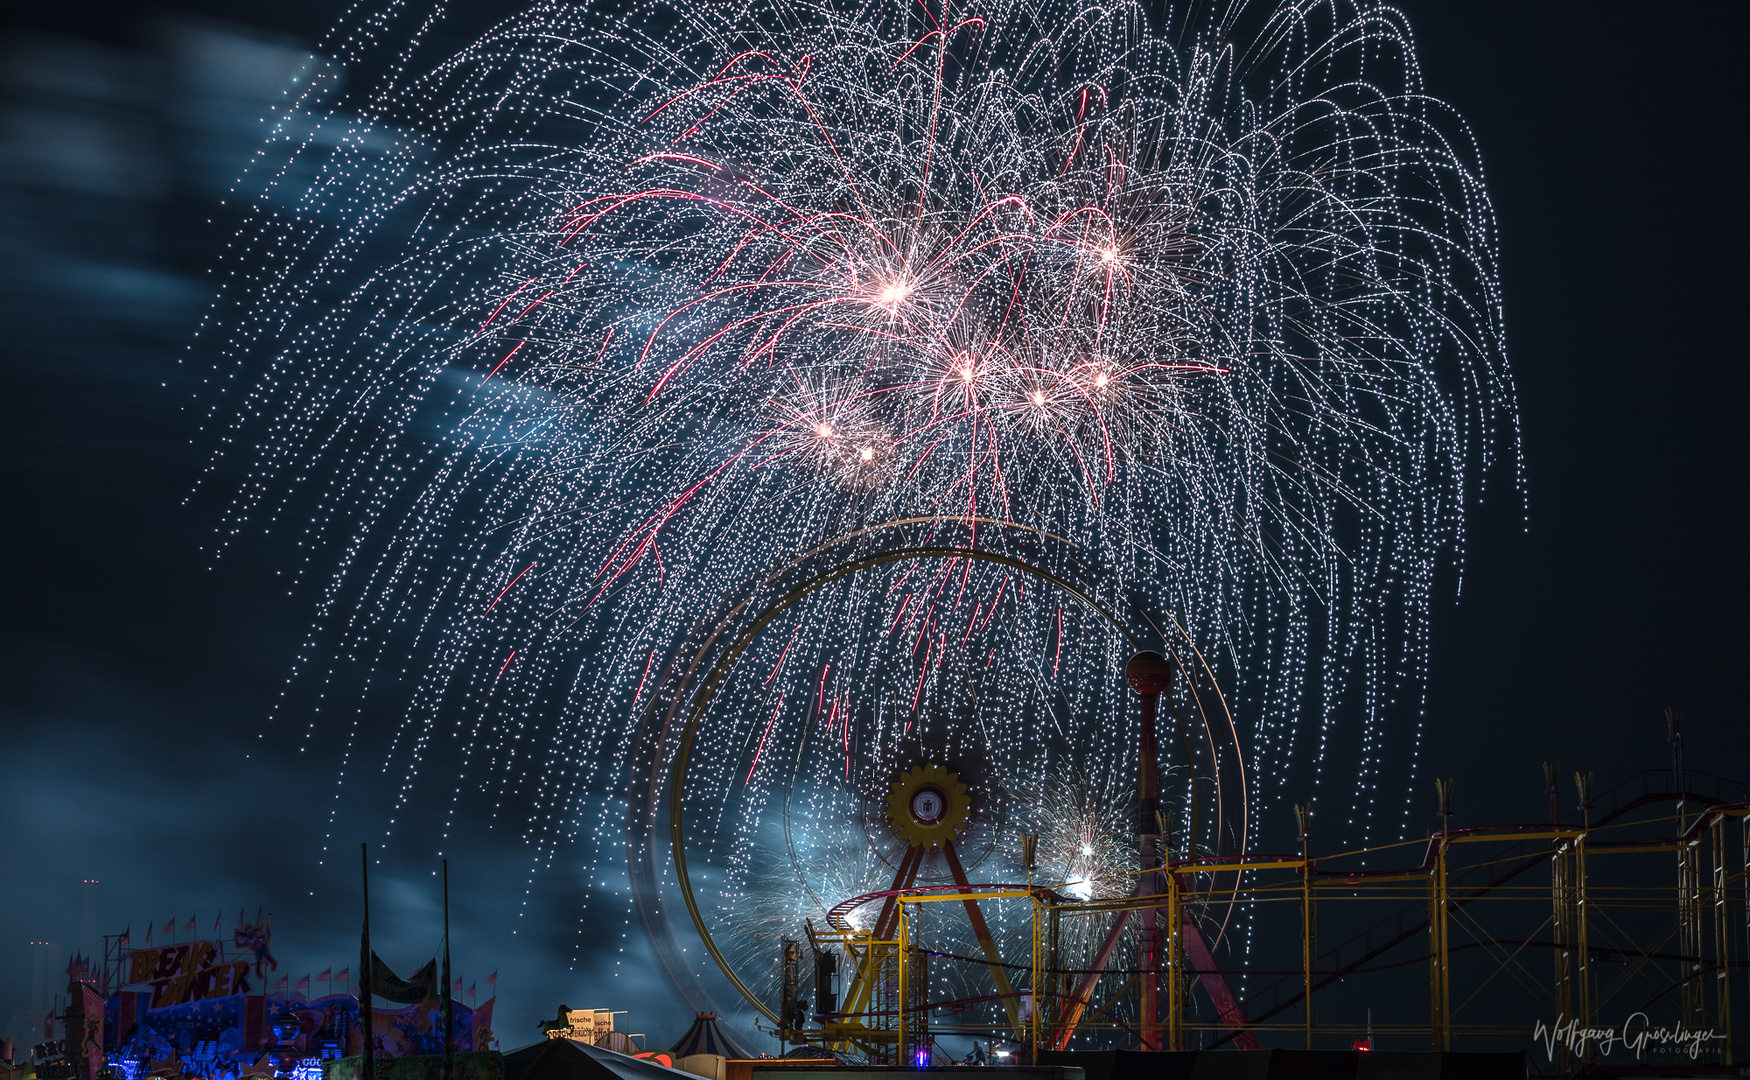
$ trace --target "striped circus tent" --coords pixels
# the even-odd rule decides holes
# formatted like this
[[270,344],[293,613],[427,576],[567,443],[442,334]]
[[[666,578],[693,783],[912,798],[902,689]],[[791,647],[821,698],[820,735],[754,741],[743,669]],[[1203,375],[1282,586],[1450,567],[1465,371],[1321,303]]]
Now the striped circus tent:
[[677,1059],[702,1054],[715,1055],[732,1059],[745,1059],[750,1057],[734,1043],[720,1027],[715,1012],[696,1013],[695,1021],[678,1042],[672,1047],[671,1052]]

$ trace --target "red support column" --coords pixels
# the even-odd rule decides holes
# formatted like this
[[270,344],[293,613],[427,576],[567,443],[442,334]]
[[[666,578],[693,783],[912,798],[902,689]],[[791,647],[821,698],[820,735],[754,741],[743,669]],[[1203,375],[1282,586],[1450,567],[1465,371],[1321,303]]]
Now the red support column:
[[1162,864],[1161,838],[1159,832],[1158,757],[1156,727],[1159,695],[1169,688],[1173,674],[1172,664],[1159,653],[1143,652],[1134,656],[1126,665],[1126,679],[1141,701],[1141,722],[1139,744],[1138,819],[1140,870],[1136,891],[1145,904],[1138,910],[1141,922],[1141,1007],[1140,1024],[1143,1050],[1161,1050],[1158,1002],[1161,945],[1157,909],[1146,902],[1159,891],[1158,871]]

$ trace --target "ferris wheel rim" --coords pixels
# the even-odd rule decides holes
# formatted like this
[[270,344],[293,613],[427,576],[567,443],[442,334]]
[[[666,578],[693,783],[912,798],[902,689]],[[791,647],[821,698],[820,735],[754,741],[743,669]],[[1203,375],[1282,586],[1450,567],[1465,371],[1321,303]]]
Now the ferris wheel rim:
[[[811,560],[850,540],[904,525],[950,526],[1011,528],[1076,549],[1080,546],[1019,522],[981,518],[974,522],[933,516],[898,520],[860,528],[785,560],[750,580],[739,600],[728,596],[716,616],[699,621],[688,645],[672,653],[660,681],[670,688],[653,692],[646,716],[657,752],[644,782],[634,778],[628,820],[628,855],[634,898],[660,962],[677,988],[689,1001],[698,996],[715,1007],[711,991],[688,966],[652,863],[660,801],[669,801],[671,865],[697,938],[728,982],[760,1014],[775,1023],[778,1018],[744,983],[706,925],[691,883],[682,813],[687,763],[712,697],[756,637],[781,612],[828,583],[866,569],[914,558],[943,559],[962,558],[1010,567],[1060,589],[1103,619],[1135,650],[1144,647],[1136,634],[1072,578],[1046,569],[1027,558],[950,543],[902,542],[901,547],[862,555],[792,576]],[[1176,614],[1157,609],[1158,621],[1133,606],[1130,613],[1151,629],[1180,672],[1189,694],[1185,702],[1204,731],[1182,733],[1208,744],[1217,815],[1211,822],[1216,845],[1226,836],[1247,847],[1249,791],[1239,791],[1241,825],[1236,835],[1222,810],[1225,765],[1244,757],[1232,711],[1210,664]],[[759,615],[730,639],[725,637],[761,599],[782,589],[782,594],[759,609]],[[1195,822],[1199,768],[1185,740],[1186,762],[1193,789],[1191,819]],[[681,746],[667,764],[660,745]],[[705,663],[714,651],[719,655],[704,679]],[[1085,567],[1083,576],[1098,575],[1098,567]],[[1243,763],[1238,779],[1245,784]]]
[[971,548],[922,546],[902,548],[860,556],[820,572],[771,602],[733,638],[695,689],[671,769],[670,792],[670,840],[676,880],[693,925],[709,955],[739,994],[772,1023],[780,1019],[747,987],[718,946],[701,913],[687,869],[683,813],[685,784],[693,742],[704,714],[720,683],[752,642],[779,614],[826,584],[866,569],[914,558],[965,558],[1002,565],[1034,576],[1062,590],[1105,619],[1138,652],[1144,644],[1107,609],[1068,580],[1016,557]]

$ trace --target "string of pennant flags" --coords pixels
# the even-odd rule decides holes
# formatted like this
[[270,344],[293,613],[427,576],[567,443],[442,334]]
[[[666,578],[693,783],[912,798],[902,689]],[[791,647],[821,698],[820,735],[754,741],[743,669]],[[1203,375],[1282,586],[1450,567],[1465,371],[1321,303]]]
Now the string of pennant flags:
[[[179,933],[195,933],[198,929],[200,922],[198,915],[191,915],[186,922],[179,925],[177,918],[168,919],[160,926],[155,920],[148,922],[142,944],[152,944],[155,931],[160,936],[175,936]],[[234,927],[240,929],[250,924],[246,920],[246,908],[240,908]],[[218,934],[222,928],[222,913],[215,916],[209,933]],[[131,924],[119,937],[120,944],[125,947],[131,944]],[[258,909],[254,926],[262,924],[264,917],[262,909]],[[265,918],[271,918],[270,912]]]

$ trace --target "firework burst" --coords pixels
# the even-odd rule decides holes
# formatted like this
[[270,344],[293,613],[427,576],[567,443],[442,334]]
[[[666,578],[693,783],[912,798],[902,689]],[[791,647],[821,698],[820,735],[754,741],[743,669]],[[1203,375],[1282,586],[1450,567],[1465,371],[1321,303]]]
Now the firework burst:
[[[587,5],[536,3],[437,64],[417,30],[392,64],[366,64],[391,25],[366,12],[336,31],[333,52],[382,78],[343,106],[302,102],[324,126],[354,133],[289,200],[263,203],[239,244],[247,271],[217,317],[246,398],[224,440],[252,456],[226,529],[292,514],[311,522],[302,543],[339,552],[299,671],[384,687],[406,711],[386,759],[406,801],[440,731],[456,789],[527,796],[537,849],[601,830],[668,662],[706,613],[783,559],[892,520],[973,551],[1048,534],[1057,546],[1026,557],[1061,571],[1071,556],[1120,619],[1198,644],[1231,691],[1252,771],[1315,801],[1352,844],[1397,831],[1414,765],[1436,568],[1460,553],[1467,487],[1513,439],[1514,401],[1502,344],[1493,215],[1462,123],[1424,92],[1398,15],[1368,2],[1166,10],[1014,3],[863,6],[761,2],[620,14]],[[713,919],[776,879],[761,850],[817,877],[864,881],[866,866],[819,871],[796,849],[791,814],[834,816],[910,761],[979,749],[999,790],[1021,791],[1064,775],[1134,776],[1134,721],[1117,676],[1129,646],[1114,630],[1008,567],[965,558],[884,563],[812,595],[771,625],[717,695],[690,788],[699,861],[715,866]],[[1246,843],[1255,827],[1244,819],[1203,822],[1202,847]],[[279,184],[320,155],[318,139],[297,147]],[[988,874],[1013,871],[993,837]],[[1116,850],[1099,840],[1100,867],[1128,865]]]

